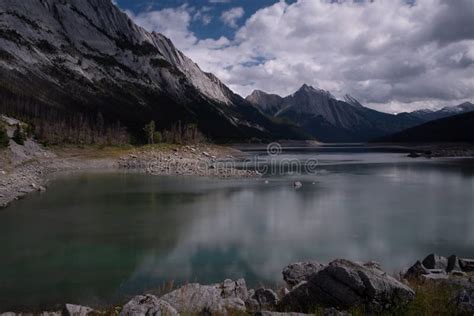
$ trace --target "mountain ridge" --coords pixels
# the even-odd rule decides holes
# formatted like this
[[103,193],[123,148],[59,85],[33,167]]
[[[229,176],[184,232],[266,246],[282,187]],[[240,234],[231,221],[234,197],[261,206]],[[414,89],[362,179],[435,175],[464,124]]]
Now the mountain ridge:
[[246,99],[269,116],[285,119],[297,125],[309,134],[319,140],[327,142],[354,142],[367,141],[373,138],[389,134],[422,123],[421,119],[414,117],[398,117],[394,115],[373,110],[365,107],[353,97],[346,95],[343,101],[336,98],[328,91],[315,88],[304,83],[296,92],[285,97],[281,97],[277,95],[270,95],[260,91],[257,98],[254,92]]
[[[169,128],[178,122],[197,123],[204,133],[214,139],[223,141],[248,139],[301,138],[302,134],[293,127],[276,123],[264,116],[249,103],[233,92],[212,74],[206,73],[174,46],[170,39],[156,32],[151,33],[138,26],[109,0],[27,0],[23,1],[5,0],[0,3],[0,70],[0,95],[2,99],[0,109],[33,117],[41,110],[54,112],[48,116],[73,115],[95,116],[100,111],[109,122],[119,121],[139,136],[143,125],[154,118],[160,128]],[[12,106],[15,99],[22,99],[23,106]],[[37,103],[34,107],[25,103]]]
[[391,135],[372,140],[372,142],[378,142],[382,143],[386,142],[393,143],[422,143],[445,142],[474,142],[474,111],[469,112],[430,121],[425,123],[408,129]]

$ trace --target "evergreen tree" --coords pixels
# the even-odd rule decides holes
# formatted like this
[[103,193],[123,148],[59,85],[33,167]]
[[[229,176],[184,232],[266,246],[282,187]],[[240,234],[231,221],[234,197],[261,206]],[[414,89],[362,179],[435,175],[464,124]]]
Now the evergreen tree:
[[13,139],[17,144],[21,145],[24,145],[24,141],[26,140],[26,136],[21,127],[20,124],[17,124],[17,126],[14,132],[12,140]]
[[154,121],[153,120],[149,122],[151,123],[145,125],[144,130],[146,134],[146,136],[148,140],[148,144],[154,144],[154,137],[156,126]]
[[8,147],[9,143],[9,138],[6,130],[4,126],[0,123],[0,148],[4,148]]

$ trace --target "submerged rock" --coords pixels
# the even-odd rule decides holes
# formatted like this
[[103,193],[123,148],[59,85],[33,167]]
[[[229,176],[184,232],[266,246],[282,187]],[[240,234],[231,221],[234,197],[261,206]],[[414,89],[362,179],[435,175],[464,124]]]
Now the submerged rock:
[[300,189],[303,185],[300,181],[296,181],[295,183],[294,181],[293,187],[296,189]]
[[135,297],[124,306],[120,315],[124,316],[178,316],[178,313],[169,303],[162,300],[153,295],[140,295]]
[[284,281],[289,285],[287,286],[293,287],[299,284],[300,282],[305,281],[313,274],[323,269],[326,266],[316,261],[310,261],[308,262],[301,262],[293,263],[284,268],[283,273],[282,271]]
[[161,299],[167,302],[172,306],[180,313],[198,314],[203,313],[211,314],[226,315],[230,312],[241,311],[246,311],[245,301],[248,299],[248,293],[245,281],[242,279],[237,281],[227,280],[220,284],[210,285],[190,284],[163,296]]
[[320,307],[330,307],[339,308],[345,310],[359,306],[363,306],[370,311],[379,311],[384,310],[409,303],[413,299],[415,295],[414,291],[407,286],[383,272],[377,269],[370,268],[345,260],[335,260],[322,270],[310,276],[307,282],[303,281],[288,294],[284,297],[279,305],[279,311],[311,312]]

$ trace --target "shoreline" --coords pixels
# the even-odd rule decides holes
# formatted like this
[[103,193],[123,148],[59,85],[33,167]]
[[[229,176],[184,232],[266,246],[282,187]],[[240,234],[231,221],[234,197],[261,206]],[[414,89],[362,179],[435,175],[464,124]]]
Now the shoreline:
[[151,175],[187,176],[227,178],[251,178],[260,177],[259,173],[255,171],[232,168],[232,164],[226,164],[225,161],[232,161],[236,158],[246,156],[241,151],[232,148],[208,144],[191,145],[168,145],[148,146],[133,148],[106,148],[102,149],[94,148],[53,148],[49,150],[41,149],[41,155],[23,155],[23,159],[18,159],[18,145],[12,144],[10,148],[0,152],[0,160],[2,167],[0,171],[0,210],[6,208],[15,201],[21,199],[34,192],[46,192],[48,182],[58,173],[102,170],[107,171],[134,171]]
[[[10,147],[0,152],[0,210],[9,206],[12,202],[23,198],[32,192],[45,192],[48,183],[55,174],[69,172],[102,170],[113,171],[135,171],[150,175],[187,176],[225,178],[254,178],[262,176],[257,171],[237,169],[233,166],[235,162],[246,158],[250,155],[236,148],[210,144],[184,145],[172,145],[162,144],[153,146],[133,147],[107,147],[103,148],[87,147],[83,148],[75,147],[62,147],[46,149],[30,139],[25,142],[25,146],[20,146],[11,141]],[[405,149],[412,154],[414,159],[419,157],[438,158],[474,158],[474,144],[442,144],[370,143],[362,145],[368,148],[379,146],[388,146]],[[325,144],[313,144],[316,148]]]
[[318,315],[346,316],[370,313],[381,314],[400,311],[410,314],[422,311],[426,314],[443,309],[444,314],[470,314],[474,312],[474,260],[455,256],[445,257],[430,253],[425,259],[420,259],[396,275],[387,274],[376,261],[361,262],[338,258],[324,264],[315,260],[290,263],[281,269],[282,283],[277,286],[267,287],[261,284],[253,288],[249,287],[245,279],[227,279],[213,284],[187,283],[175,287],[171,285],[141,294],[131,294],[115,305],[96,306],[92,307],[65,302],[37,311],[26,308],[22,311],[0,311],[0,316],[46,315],[50,316],[71,315],[85,316],[90,315],[200,315],[204,314],[219,315],[279,315],[314,315],[316,310]]

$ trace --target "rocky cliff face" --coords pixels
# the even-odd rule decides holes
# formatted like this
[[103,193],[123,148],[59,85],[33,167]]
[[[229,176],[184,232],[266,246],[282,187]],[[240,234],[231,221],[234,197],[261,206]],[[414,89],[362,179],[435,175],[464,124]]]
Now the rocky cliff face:
[[329,142],[342,142],[365,141],[411,127],[422,122],[418,117],[400,117],[363,107],[356,99],[350,96],[345,96],[345,101],[337,100],[330,92],[314,88],[305,84],[293,94],[280,99],[276,102],[278,96],[269,96],[262,92],[254,93],[246,99],[269,115],[288,120],[296,124],[318,140]]
[[[179,120],[196,123],[207,134],[217,139],[260,137],[280,137],[287,132],[289,137],[293,136],[287,127],[277,126],[258,112],[248,103],[229,89],[213,75],[202,71],[193,61],[177,50],[169,39],[160,34],[150,33],[134,24],[128,17],[109,0],[1,0],[0,5],[0,90],[3,100],[20,96],[24,102],[37,104],[34,111],[51,108],[67,113],[81,113],[90,114],[100,111],[108,120],[119,120],[132,130],[138,131],[145,122],[155,119],[160,127],[167,127]],[[32,112],[30,105],[21,109]]]

